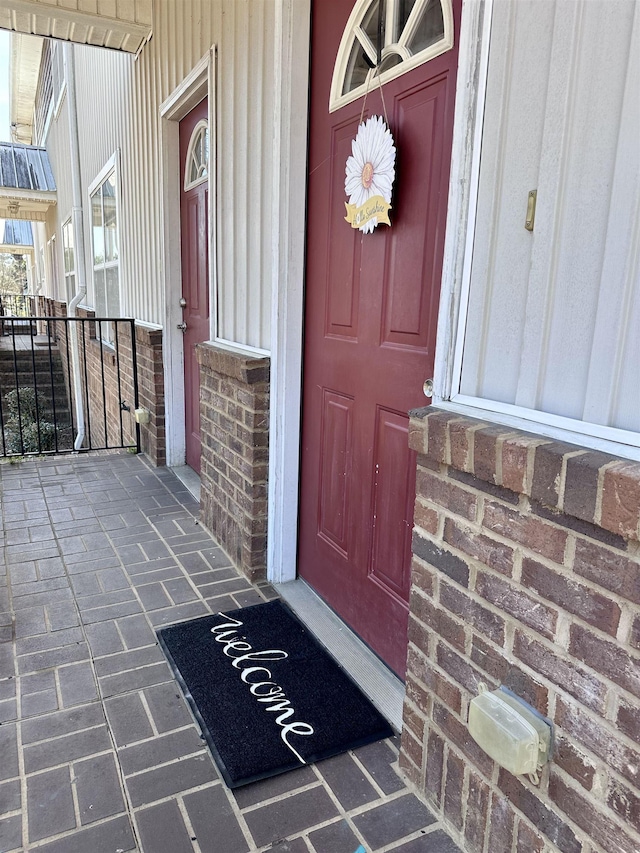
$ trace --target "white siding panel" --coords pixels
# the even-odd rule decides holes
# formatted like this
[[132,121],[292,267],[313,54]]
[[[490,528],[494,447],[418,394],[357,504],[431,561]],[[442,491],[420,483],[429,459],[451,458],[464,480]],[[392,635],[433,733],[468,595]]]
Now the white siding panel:
[[[636,331],[640,318],[640,7],[632,0],[539,3],[495,3],[490,57],[475,239],[460,394],[485,399],[606,426],[640,431],[640,353]],[[533,188],[538,192],[534,233],[524,230],[527,195]]]
[[[136,59],[128,55],[82,46],[75,47],[82,177],[84,192],[116,150],[120,149],[121,209],[121,304],[123,313],[160,326],[165,318],[161,257],[161,172],[159,126],[159,107],[210,49],[217,45],[217,176],[218,338],[268,351],[270,344],[272,219],[271,192],[273,178],[274,66],[273,50],[275,3],[258,0],[163,0],[154,4],[153,36]],[[71,207],[66,109],[64,105],[49,134],[59,192],[60,223]],[[90,223],[86,214],[87,269],[92,267]],[[131,2],[114,1],[113,7],[131,14]],[[99,0],[99,12],[106,14],[105,0]]]

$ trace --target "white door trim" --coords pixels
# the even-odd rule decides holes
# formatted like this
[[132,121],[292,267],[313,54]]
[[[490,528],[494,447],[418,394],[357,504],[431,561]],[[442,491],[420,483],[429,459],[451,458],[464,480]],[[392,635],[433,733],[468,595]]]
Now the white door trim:
[[[160,107],[161,188],[161,239],[162,271],[165,305],[163,346],[167,466],[185,465],[186,453],[183,333],[177,328],[182,319],[182,311],[178,302],[182,289],[180,207],[175,201],[180,197],[179,121],[193,109],[203,98],[208,97],[210,155],[209,182],[209,275],[211,323],[215,323],[216,273],[215,201],[216,197],[216,82],[215,67],[216,49],[214,45],[210,49]],[[213,327],[209,330],[211,339],[216,335]]]
[[273,196],[273,221],[283,226],[274,230],[272,249],[271,396],[270,400],[267,576],[270,581],[281,583],[296,578],[302,373],[303,296],[306,231],[306,193],[310,27],[310,0],[280,0],[276,7],[275,46],[275,117],[274,161],[278,166],[274,171]]

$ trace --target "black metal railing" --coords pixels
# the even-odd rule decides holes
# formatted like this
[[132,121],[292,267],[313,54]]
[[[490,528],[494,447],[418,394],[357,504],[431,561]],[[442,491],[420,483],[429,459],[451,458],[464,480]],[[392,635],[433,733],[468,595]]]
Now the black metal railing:
[[32,311],[32,297],[23,294],[7,293],[0,293],[0,335],[10,334],[13,330],[17,334],[36,334],[36,329],[31,317]]
[[0,336],[0,457],[126,448],[140,452],[140,429],[133,413],[139,405],[135,328],[134,319],[46,317],[29,317],[35,328],[26,338],[13,323]]

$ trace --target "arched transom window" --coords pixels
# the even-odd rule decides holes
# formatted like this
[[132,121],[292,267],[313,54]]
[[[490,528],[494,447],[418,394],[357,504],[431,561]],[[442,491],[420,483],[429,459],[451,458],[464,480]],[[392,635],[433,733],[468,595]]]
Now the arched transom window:
[[201,120],[194,129],[189,144],[186,159],[185,168],[184,191],[189,190],[207,180],[209,169],[209,137],[208,124],[206,120]]
[[449,50],[453,45],[453,17],[451,0],[358,0],[347,23],[339,48],[332,81],[329,109],[332,112],[362,96],[368,88],[379,81],[386,82]]

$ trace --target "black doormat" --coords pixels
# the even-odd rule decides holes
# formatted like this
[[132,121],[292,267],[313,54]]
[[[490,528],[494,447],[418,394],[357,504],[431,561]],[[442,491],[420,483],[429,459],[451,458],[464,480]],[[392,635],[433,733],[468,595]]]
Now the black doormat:
[[233,788],[288,771],[392,735],[391,727],[347,675],[284,603],[275,601],[205,617],[159,629],[158,638],[206,739],[225,782]]

